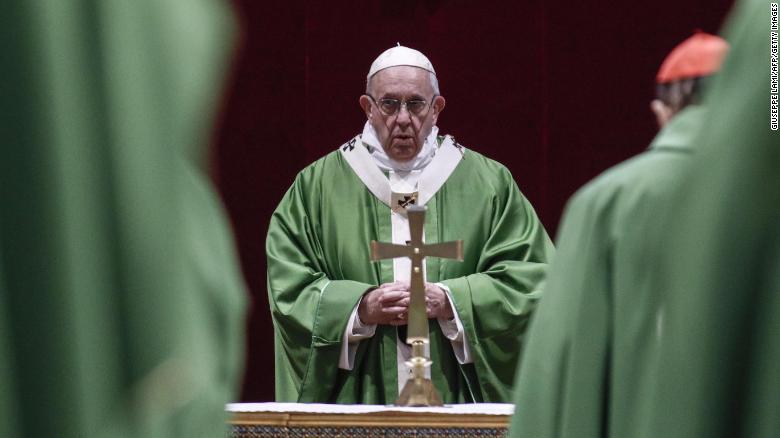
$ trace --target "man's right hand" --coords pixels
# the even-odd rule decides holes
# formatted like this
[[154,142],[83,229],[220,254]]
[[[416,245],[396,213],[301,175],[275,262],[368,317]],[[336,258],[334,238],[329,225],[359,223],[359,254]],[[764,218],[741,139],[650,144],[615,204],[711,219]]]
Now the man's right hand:
[[403,282],[396,282],[392,283],[386,283],[381,285],[375,289],[369,291],[364,295],[358,308],[358,316],[363,323],[369,325],[405,325],[408,321],[408,309],[410,296],[409,283]]

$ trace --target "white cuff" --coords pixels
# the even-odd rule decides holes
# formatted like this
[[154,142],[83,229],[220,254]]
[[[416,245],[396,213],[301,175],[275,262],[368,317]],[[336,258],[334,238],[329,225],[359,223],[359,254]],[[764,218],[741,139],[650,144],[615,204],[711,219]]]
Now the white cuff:
[[375,334],[376,329],[376,325],[365,325],[360,319],[358,315],[358,309],[362,298],[353,309],[343,336],[342,344],[339,362],[339,368],[347,370],[352,370],[354,366],[354,361],[356,353],[360,340],[371,337]]
[[455,355],[460,364],[472,363],[473,359],[471,353],[464,329],[453,300],[450,289],[445,285],[440,282],[435,284],[445,291],[452,307],[454,316],[453,320],[448,320],[441,318],[437,319],[443,334],[449,339]]

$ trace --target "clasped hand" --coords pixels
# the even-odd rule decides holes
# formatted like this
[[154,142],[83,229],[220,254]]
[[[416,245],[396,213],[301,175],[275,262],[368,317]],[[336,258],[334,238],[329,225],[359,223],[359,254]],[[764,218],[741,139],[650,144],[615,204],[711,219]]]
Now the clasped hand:
[[[383,284],[365,293],[358,308],[358,315],[363,324],[391,325],[396,326],[408,324],[408,310],[410,299],[410,282],[395,282]],[[432,283],[425,283],[426,314],[428,318],[436,318],[453,319],[454,313],[449,298],[442,288]]]

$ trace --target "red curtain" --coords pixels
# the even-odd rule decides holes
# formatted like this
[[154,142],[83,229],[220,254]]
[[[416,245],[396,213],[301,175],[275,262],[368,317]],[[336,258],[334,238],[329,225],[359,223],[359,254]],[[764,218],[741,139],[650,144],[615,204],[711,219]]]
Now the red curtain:
[[243,35],[217,136],[213,159],[214,173],[234,225],[244,272],[251,290],[253,305],[249,329],[247,368],[242,401],[268,401],[273,399],[273,332],[266,294],[264,240],[270,215],[299,170],[361,131],[365,119],[358,105],[370,63],[380,53],[398,42],[425,52],[435,66],[447,105],[439,121],[441,132],[455,135],[459,142],[506,165],[553,236],[566,200],[583,184],[607,168],[643,150],[657,130],[648,106],[654,92],[654,76],[665,55],[696,28],[716,33],[731,4],[731,0],[658,0],[649,4],[629,2],[575,2],[444,0],[322,1],[234,0]]

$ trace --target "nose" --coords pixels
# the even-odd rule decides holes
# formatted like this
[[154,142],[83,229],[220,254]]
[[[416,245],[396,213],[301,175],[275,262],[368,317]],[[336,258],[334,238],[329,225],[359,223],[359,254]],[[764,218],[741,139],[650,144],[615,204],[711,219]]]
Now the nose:
[[405,101],[399,109],[396,119],[396,123],[403,125],[408,125],[411,121],[411,115],[408,110]]

